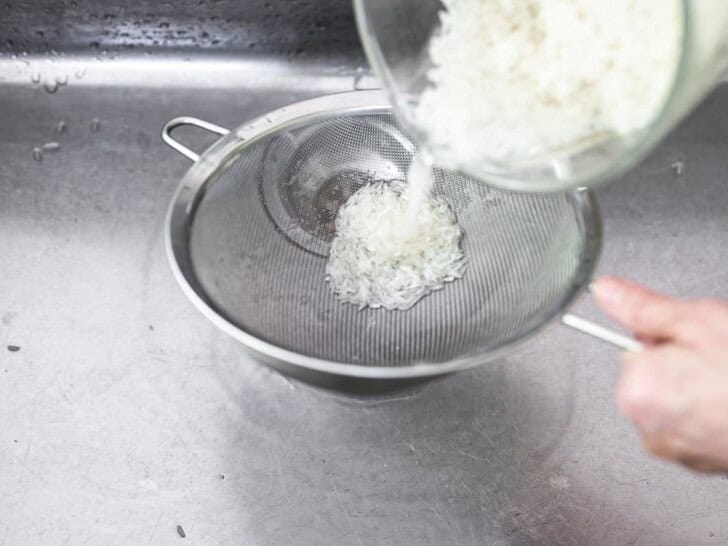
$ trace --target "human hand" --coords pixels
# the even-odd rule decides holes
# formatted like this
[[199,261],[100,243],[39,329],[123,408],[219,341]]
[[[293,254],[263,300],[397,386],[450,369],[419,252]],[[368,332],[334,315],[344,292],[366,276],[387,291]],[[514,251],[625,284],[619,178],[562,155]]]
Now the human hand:
[[597,281],[593,287],[593,296],[604,312],[631,330],[645,346],[641,352],[625,352],[623,369],[616,395],[618,407],[637,427],[648,450],[659,457],[679,462],[694,469],[707,472],[728,471],[728,303],[715,300],[682,300],[661,295],[624,280],[606,277]]

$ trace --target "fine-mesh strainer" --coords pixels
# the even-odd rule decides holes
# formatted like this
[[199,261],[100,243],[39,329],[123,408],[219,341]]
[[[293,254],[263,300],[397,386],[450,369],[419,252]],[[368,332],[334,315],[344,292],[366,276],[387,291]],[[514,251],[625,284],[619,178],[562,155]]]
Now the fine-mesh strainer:
[[[463,278],[426,297],[408,311],[364,310],[337,300],[325,279],[325,266],[337,211],[356,190],[371,181],[404,179],[416,148],[394,118],[384,95],[378,91],[360,91],[312,99],[271,113],[232,131],[192,118],[178,118],[165,125],[163,139],[195,162],[180,185],[167,217],[167,243],[172,266],[185,292],[207,317],[273,366],[307,380],[337,386],[392,384],[393,380],[411,380],[444,374],[490,360],[563,313],[590,280],[601,246],[601,226],[596,204],[586,190],[555,194],[531,194],[500,191],[453,172],[436,170],[434,192],[447,200],[464,232],[462,246],[469,265]],[[169,136],[172,128],[189,123],[225,135],[200,157]]]

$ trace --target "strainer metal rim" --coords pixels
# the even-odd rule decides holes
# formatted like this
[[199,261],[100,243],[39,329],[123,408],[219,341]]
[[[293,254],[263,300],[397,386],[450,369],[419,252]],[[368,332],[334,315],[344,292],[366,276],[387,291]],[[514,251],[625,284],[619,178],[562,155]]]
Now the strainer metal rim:
[[[185,294],[200,312],[217,327],[257,354],[283,364],[331,375],[355,378],[385,380],[427,378],[468,369],[497,359],[510,352],[539,333],[556,319],[563,316],[584,292],[595,270],[602,248],[602,225],[598,206],[592,194],[584,188],[565,192],[575,197],[580,212],[586,223],[586,240],[577,275],[571,288],[544,320],[520,337],[490,352],[461,358],[445,363],[422,363],[399,366],[368,366],[311,357],[280,347],[243,330],[228,319],[209,302],[202,287],[197,280],[189,253],[190,224],[207,185],[215,180],[215,175],[224,164],[235,159],[240,150],[271,133],[338,116],[360,113],[393,113],[385,93],[381,89],[340,93],[303,101],[265,114],[227,133],[221,128],[217,133],[224,136],[202,153],[182,179],[169,206],[165,223],[165,247],[173,274]],[[177,120],[171,120],[162,132],[167,137],[169,127]]]

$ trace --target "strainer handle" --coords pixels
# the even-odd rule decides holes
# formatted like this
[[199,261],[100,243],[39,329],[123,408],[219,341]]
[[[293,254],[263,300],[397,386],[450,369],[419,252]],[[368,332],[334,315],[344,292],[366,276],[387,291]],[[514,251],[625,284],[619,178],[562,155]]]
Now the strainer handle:
[[578,316],[571,314],[564,314],[561,319],[563,324],[578,331],[604,341],[624,350],[635,352],[641,351],[643,347],[642,343],[631,337],[619,333]]
[[200,155],[185,146],[171,136],[171,132],[176,128],[183,126],[193,126],[223,136],[228,134],[229,130],[209,122],[197,118],[186,116],[171,119],[163,126],[162,133],[162,140],[173,149],[194,162],[196,162],[200,159]]

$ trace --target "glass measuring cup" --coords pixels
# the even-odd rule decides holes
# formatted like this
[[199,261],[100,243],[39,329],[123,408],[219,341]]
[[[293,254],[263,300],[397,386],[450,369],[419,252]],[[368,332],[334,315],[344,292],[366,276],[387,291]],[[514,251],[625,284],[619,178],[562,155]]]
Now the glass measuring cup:
[[[504,189],[535,192],[556,191],[582,186],[593,187],[622,173],[644,158],[678,122],[682,120],[718,82],[728,66],[728,3],[724,0],[668,0],[678,17],[674,69],[667,84],[664,95],[646,116],[646,122],[626,133],[606,132],[587,133],[574,140],[531,153],[506,157],[495,157],[484,141],[481,152],[464,159],[430,144],[435,138],[433,125],[424,125],[418,109],[426,92],[433,85],[428,75],[434,64],[429,48],[432,38],[440,31],[443,3],[439,0],[354,0],[357,22],[367,56],[388,92],[396,114],[419,144],[429,148],[438,166],[458,171]],[[654,40],[667,39],[660,28],[655,28]],[[448,127],[439,127],[445,133]],[[477,105],[463,106],[474,109]]]

